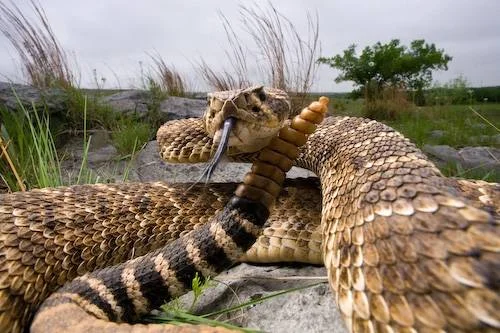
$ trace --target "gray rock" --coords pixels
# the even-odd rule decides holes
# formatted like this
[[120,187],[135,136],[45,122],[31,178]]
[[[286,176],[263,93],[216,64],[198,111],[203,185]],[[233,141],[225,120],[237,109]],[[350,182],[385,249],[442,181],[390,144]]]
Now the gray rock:
[[7,83],[9,82],[0,82],[0,105],[6,106],[7,110],[14,111],[18,110],[20,102],[25,109],[31,110],[34,105],[37,110],[43,110],[46,108],[50,114],[65,112],[67,108],[67,95],[65,91],[61,89],[54,88],[43,90],[26,85]]
[[201,117],[203,114],[207,105],[206,100],[200,99],[194,99],[179,97],[172,96],[161,102],[160,107],[160,112],[166,114],[166,119],[170,120],[197,117]]
[[128,114],[135,114],[140,119],[144,118],[147,114],[155,108],[158,108],[161,121],[194,117],[201,117],[206,107],[206,100],[185,98],[172,96],[160,101],[154,101],[150,92],[141,90],[129,90],[116,93],[102,98],[101,101],[104,105],[107,105],[117,112]]
[[500,149],[489,147],[465,147],[457,151],[463,161],[462,164],[465,169],[481,169],[489,171],[500,170]]
[[[92,172],[93,178],[97,178],[99,182],[105,183],[108,182],[118,182],[123,181],[125,173],[128,172],[130,177],[137,177],[134,170],[128,170],[131,162],[127,160],[119,160],[115,158],[118,157],[116,148],[112,145],[111,137],[109,132],[105,130],[93,130],[89,131],[90,141],[87,157],[87,168]],[[79,137],[74,137],[69,139],[66,143],[60,150],[62,156],[61,163],[61,169],[66,180],[70,183],[74,183],[79,175],[80,168],[82,164],[84,151],[84,145],[83,138]]]
[[[190,182],[197,181],[200,177],[205,167],[205,163],[193,164],[183,164],[167,163],[161,160],[158,153],[158,145],[156,141],[151,141],[145,147],[136,157],[133,168],[137,177],[132,180],[139,181],[156,181],[161,180],[171,182]],[[241,163],[223,162],[215,171],[211,179],[212,182],[239,182],[250,169],[250,164],[246,163]],[[307,177],[314,176],[314,173],[304,169],[294,167],[286,176],[290,178]]]
[[[327,283],[325,282],[318,285],[299,290],[268,299],[252,307],[224,316],[218,320],[228,319],[233,323],[241,326],[273,333],[298,332],[336,332],[343,333],[347,330],[335,303],[333,295]],[[195,306],[195,313],[201,314],[223,309],[287,289],[309,286],[326,279],[326,270],[322,267],[306,266],[302,267],[276,266],[258,266],[246,264],[241,264],[215,277],[214,281],[223,281],[206,290]],[[181,297],[181,304],[188,308],[191,303],[193,296],[191,292]],[[318,276],[318,280],[313,279]]]
[[466,170],[470,169],[488,171],[496,171],[500,170],[500,149],[489,147],[465,147],[458,150],[446,145],[439,145],[435,146],[431,145],[424,145],[423,150],[429,157],[432,160],[440,167],[445,167],[450,165],[456,165]]
[[462,161],[460,156],[457,150],[449,146],[445,145],[424,145],[422,149],[429,157],[432,160],[439,166],[445,166],[450,163],[461,163]]
[[110,161],[117,156],[117,150],[112,144],[105,146],[98,149],[94,151],[89,151],[87,157],[88,162],[92,165]]
[[101,100],[102,103],[111,107],[115,111],[120,113],[129,114],[137,114],[141,118],[147,114],[148,110],[148,104],[151,98],[149,92],[141,90],[127,90],[103,97]]

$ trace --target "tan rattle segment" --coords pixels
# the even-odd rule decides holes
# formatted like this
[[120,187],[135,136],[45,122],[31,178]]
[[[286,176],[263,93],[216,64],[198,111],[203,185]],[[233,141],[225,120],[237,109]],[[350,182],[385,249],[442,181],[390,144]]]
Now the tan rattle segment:
[[285,173],[290,170],[293,164],[293,160],[299,156],[299,152],[298,148],[306,143],[308,135],[312,134],[315,130],[317,125],[321,123],[328,108],[329,98],[322,96],[318,101],[314,101],[291,121],[290,126],[286,126],[281,129],[278,137],[273,139],[267,147],[262,150],[257,159],[252,166],[251,172],[246,175],[243,183],[237,187],[235,194],[240,197],[260,202],[268,208],[272,206],[280,191],[283,182],[285,178]]

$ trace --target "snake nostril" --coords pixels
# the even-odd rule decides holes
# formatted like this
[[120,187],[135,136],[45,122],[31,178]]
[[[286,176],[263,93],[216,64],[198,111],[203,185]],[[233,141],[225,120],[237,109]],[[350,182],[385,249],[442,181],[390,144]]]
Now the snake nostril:
[[252,111],[257,113],[260,112],[260,108],[256,106],[253,106],[252,109]]

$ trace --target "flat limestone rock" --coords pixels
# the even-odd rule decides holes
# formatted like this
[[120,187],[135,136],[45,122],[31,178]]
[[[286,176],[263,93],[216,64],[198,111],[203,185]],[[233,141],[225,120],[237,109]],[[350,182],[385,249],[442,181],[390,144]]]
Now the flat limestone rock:
[[109,95],[102,98],[101,101],[102,103],[111,107],[116,112],[127,114],[137,114],[140,118],[146,115],[148,111],[148,103],[150,99],[148,92],[143,90],[126,90]]
[[[267,299],[253,306],[224,315],[217,320],[227,320],[242,327],[254,329],[265,332],[281,333],[290,332],[336,332],[341,333],[348,332],[337,308],[334,297],[326,280],[326,271],[325,267],[306,266],[274,265],[262,266],[250,264],[241,264],[213,278],[212,286],[207,289],[199,299],[194,308],[194,313],[203,314],[231,307],[252,300],[256,300],[287,289],[305,287],[305,288]],[[189,309],[193,298],[192,292],[180,297],[181,304]]]
[[20,104],[28,110],[32,109],[34,105],[37,110],[41,111],[47,109],[50,114],[56,114],[66,112],[67,108],[67,98],[65,90],[55,88],[47,89],[39,89],[31,86],[6,82],[0,82],[0,105],[5,107],[7,110],[15,112],[19,110]]
[[488,170],[500,170],[500,149],[491,147],[464,147],[458,152],[464,162],[464,167],[469,168],[482,168]]
[[126,114],[133,114],[137,115],[139,119],[145,118],[149,112],[156,108],[160,115],[160,119],[163,121],[196,117],[201,117],[206,109],[206,99],[196,99],[170,96],[163,100],[159,101],[155,101],[150,92],[142,90],[125,90],[102,98],[101,102],[106,105],[112,107],[115,112]]
[[[158,151],[158,145],[156,141],[150,141],[141,151],[136,158],[134,162],[134,178],[130,180],[139,181],[154,181],[163,180],[172,183],[181,183],[198,181],[205,167],[205,163],[191,164],[186,164],[166,163],[160,159]],[[240,182],[245,174],[250,170],[250,163],[242,163],[222,162],[216,169],[210,181],[213,182]],[[291,171],[287,174],[287,178],[310,177],[315,177],[314,173],[304,169],[293,167]]]
[[500,170],[500,149],[492,147],[465,147],[458,150],[452,147],[445,145],[424,145],[423,150],[436,165],[440,167],[446,167],[452,165],[456,165],[466,170],[469,169],[491,171],[496,171]]
[[205,111],[207,104],[206,99],[194,99],[181,97],[171,96],[165,100],[161,102],[160,107],[160,112],[165,114],[165,118],[169,120],[189,118],[197,118],[202,117]]

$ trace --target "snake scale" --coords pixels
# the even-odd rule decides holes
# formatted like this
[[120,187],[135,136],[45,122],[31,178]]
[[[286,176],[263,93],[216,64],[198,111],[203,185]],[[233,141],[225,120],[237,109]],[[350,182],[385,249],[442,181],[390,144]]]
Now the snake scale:
[[[243,258],[253,261],[298,261],[324,264],[340,310],[349,329],[354,332],[462,332],[500,331],[500,185],[491,183],[445,178],[415,145],[388,126],[368,119],[329,116],[308,138],[295,163],[316,173],[320,182],[295,180],[287,183],[270,216],[267,229]],[[260,205],[230,200],[234,185],[197,185],[189,191],[180,185],[158,182],[144,183],[85,185],[2,195],[0,205],[0,331],[25,331],[37,311],[31,330],[40,332],[69,330],[174,332],[226,332],[225,328],[116,324],[109,321],[136,320],[136,316],[185,291],[195,273],[210,273],[212,268],[223,269],[257,238],[259,225],[266,216]],[[241,110],[249,112],[245,125],[235,129],[229,154],[252,160],[251,149],[241,142],[242,136],[257,135],[259,148],[269,143],[265,136],[284,119],[283,115],[274,116],[270,112],[284,107],[285,93],[259,87],[211,95],[206,118],[175,121],[165,125],[157,132],[162,157],[194,162],[207,160],[220,134],[217,130],[207,137],[206,119],[233,116]],[[232,221],[243,226],[243,238],[231,225]],[[166,252],[159,250],[170,237],[177,239],[170,243]],[[219,228],[233,231],[211,238]],[[265,129],[253,123],[253,118],[265,123]],[[77,277],[97,269],[93,274]]]

